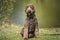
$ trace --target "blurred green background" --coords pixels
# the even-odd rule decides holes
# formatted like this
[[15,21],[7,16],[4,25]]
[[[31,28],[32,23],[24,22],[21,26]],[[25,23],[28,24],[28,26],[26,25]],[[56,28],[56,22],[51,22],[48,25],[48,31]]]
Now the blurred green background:
[[20,36],[20,32],[24,24],[24,22],[26,15],[24,11],[26,5],[29,4],[33,4],[35,8],[36,12],[37,13],[35,13],[38,20],[39,26],[39,32],[40,38],[33,38],[28,40],[60,40],[60,0],[0,0],[0,40],[20,40],[24,39]]
[[24,11],[24,7],[28,4],[33,4],[35,6],[36,14],[37,19],[38,19],[40,29],[41,28],[47,28],[56,27],[60,27],[60,0],[0,0],[0,24],[4,21],[8,21],[8,20],[14,24],[18,24],[19,26],[19,24],[23,25],[24,23],[25,16],[26,16]]

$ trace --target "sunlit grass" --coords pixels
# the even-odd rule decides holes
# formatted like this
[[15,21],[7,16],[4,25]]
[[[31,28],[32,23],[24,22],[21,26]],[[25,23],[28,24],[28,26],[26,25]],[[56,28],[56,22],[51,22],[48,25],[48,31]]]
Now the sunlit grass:
[[[22,26],[21,25],[17,25],[5,23],[6,24],[3,24],[0,28],[0,40],[23,40],[23,39],[20,35],[20,30],[21,32]],[[40,37],[38,38],[32,38],[28,40],[60,40],[60,35],[54,35],[55,34],[60,34],[60,31],[59,30],[60,28],[41,28],[39,30]],[[51,35],[52,33],[53,35]]]

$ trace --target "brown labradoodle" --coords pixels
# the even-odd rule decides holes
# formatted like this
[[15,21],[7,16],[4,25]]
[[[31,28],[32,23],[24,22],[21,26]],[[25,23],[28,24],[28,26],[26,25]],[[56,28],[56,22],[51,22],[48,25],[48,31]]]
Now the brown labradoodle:
[[24,39],[24,40],[28,40],[26,39],[34,37],[39,37],[39,34],[38,23],[35,13],[35,9],[33,5],[32,4],[28,4],[25,8],[26,17],[24,26],[21,32],[21,34]]

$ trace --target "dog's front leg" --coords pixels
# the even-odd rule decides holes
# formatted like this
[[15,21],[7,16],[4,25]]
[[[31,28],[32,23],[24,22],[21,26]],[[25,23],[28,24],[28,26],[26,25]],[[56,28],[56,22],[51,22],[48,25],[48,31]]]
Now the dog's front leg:
[[39,37],[39,33],[38,22],[36,18],[35,22],[36,26],[35,24],[35,37],[38,38]]
[[24,31],[23,36],[24,40],[27,40],[28,38],[28,21],[26,19],[24,26]]
[[24,31],[23,36],[24,40],[27,40],[28,38],[28,28],[24,28]]

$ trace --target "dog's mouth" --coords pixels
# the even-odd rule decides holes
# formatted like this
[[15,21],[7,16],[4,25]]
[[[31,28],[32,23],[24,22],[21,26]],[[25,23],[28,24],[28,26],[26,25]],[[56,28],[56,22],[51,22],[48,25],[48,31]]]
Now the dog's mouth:
[[32,18],[36,15],[33,13],[29,13],[28,12],[27,17]]
[[30,12],[28,12],[28,13],[26,14],[30,16],[34,14]]

